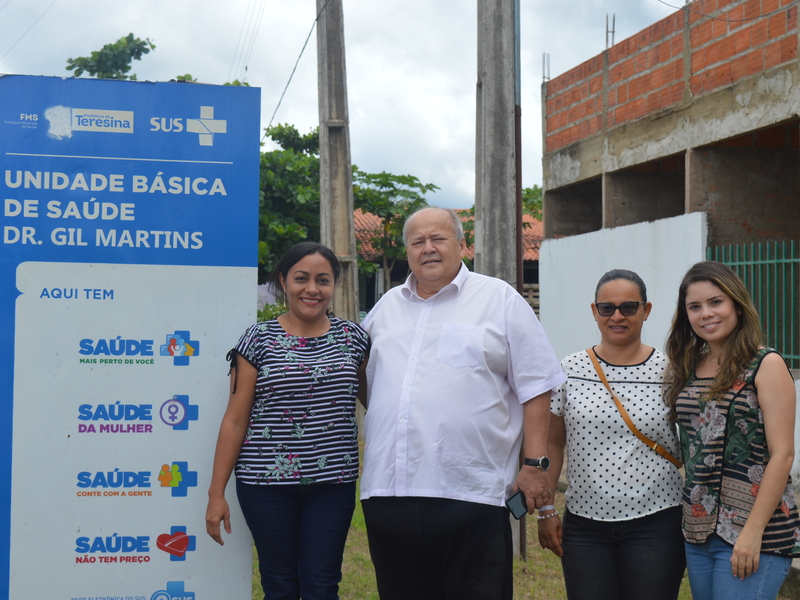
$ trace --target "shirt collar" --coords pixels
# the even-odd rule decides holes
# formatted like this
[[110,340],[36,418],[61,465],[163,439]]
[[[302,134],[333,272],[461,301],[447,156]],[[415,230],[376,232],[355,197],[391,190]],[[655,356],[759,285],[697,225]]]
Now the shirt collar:
[[[462,288],[470,272],[462,260],[460,268],[455,278],[438,292],[426,300],[435,298],[447,291],[453,289],[457,295]],[[422,302],[427,301],[419,296],[416,291],[418,280],[412,272],[401,287],[401,292],[407,300],[414,300]]]

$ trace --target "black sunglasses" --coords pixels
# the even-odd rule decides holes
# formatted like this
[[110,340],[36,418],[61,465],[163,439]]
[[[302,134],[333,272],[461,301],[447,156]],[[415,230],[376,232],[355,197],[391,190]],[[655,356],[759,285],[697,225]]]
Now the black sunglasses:
[[615,312],[618,309],[623,316],[632,316],[638,312],[639,306],[645,304],[645,302],[641,302],[627,301],[629,302],[624,302],[618,305],[608,302],[601,302],[595,304],[598,314],[604,317],[611,317]]

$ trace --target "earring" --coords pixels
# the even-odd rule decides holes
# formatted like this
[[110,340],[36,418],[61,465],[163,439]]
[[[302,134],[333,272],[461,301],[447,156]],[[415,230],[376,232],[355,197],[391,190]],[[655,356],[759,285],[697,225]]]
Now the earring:
[[288,311],[286,300],[286,292],[284,288],[283,293],[281,300],[281,307],[284,312]]

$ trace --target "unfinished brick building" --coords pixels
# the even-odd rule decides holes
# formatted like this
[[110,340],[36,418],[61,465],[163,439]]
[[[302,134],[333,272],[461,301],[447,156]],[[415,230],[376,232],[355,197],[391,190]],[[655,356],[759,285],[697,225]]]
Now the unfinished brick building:
[[664,19],[543,85],[544,127],[544,237],[560,237],[702,211],[708,214],[708,245],[800,238],[800,67],[798,60],[797,6],[790,0],[696,0]]

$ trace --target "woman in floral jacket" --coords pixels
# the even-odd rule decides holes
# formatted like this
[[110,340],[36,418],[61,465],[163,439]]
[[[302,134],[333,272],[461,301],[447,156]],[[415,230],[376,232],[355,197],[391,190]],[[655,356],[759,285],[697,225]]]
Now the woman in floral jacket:
[[257,548],[265,600],[337,600],[344,546],[355,504],[355,484],[358,473],[358,447],[355,411],[359,367],[365,363],[369,337],[358,325],[332,316],[328,311],[340,271],[339,261],[330,249],[310,241],[292,247],[278,264],[270,282],[277,296],[284,299],[289,310],[276,319],[252,325],[231,352],[231,394],[218,436],[206,520],[208,534],[223,545],[220,523],[231,532],[230,513],[224,494],[231,472],[235,470],[238,501]]
[[683,495],[683,526],[690,583],[694,600],[776,598],[794,557],[800,554],[800,526],[790,474],[794,453],[795,386],[788,368],[778,353],[761,345],[762,335],[758,315],[743,282],[729,267],[711,260],[694,265],[686,274],[680,286],[677,310],[667,341],[668,365],[665,396],[674,420],[678,423],[686,477]]

